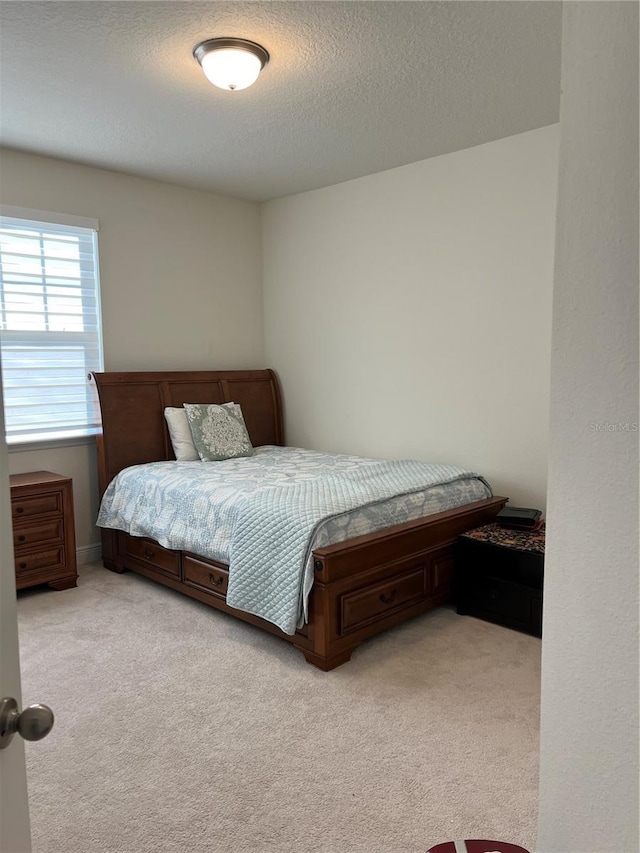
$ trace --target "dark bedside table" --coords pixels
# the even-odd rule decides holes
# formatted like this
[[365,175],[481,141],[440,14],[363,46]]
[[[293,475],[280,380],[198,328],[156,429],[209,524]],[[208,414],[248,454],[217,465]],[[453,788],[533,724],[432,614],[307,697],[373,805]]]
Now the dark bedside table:
[[72,479],[45,470],[31,473],[10,475],[10,483],[16,581],[17,589],[47,583],[55,589],[61,590],[75,587],[77,579]]
[[457,612],[462,615],[473,615],[538,637],[542,636],[542,614],[545,532],[544,522],[536,531],[507,530],[493,523],[468,532],[458,538],[455,545],[454,580],[457,602]]

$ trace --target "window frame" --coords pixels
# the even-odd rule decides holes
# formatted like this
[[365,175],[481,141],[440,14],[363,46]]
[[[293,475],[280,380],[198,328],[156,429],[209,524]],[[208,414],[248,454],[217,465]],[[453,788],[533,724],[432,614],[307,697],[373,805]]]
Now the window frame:
[[[70,214],[19,207],[0,203],[0,218],[20,219],[32,221],[41,225],[67,226],[88,229],[94,232],[93,245],[94,263],[95,313],[97,332],[97,344],[99,363],[97,369],[104,370],[104,361],[99,249],[98,242],[99,223],[97,219]],[[36,434],[16,436],[12,438],[5,433],[8,453],[27,452],[37,450],[86,445],[95,445],[95,436],[100,428],[88,426],[70,430],[57,436],[50,434]],[[0,393],[5,393],[0,386]]]

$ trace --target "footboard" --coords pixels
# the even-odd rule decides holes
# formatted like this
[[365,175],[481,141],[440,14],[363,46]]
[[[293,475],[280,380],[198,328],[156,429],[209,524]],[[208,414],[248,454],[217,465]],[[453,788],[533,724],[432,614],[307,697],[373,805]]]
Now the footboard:
[[453,573],[453,543],[461,533],[491,521],[506,502],[506,498],[494,497],[313,551],[315,575],[309,602],[309,624],[292,636],[286,635],[271,623],[226,604],[228,566],[190,553],[169,550],[152,541],[113,531],[104,531],[104,564],[115,571],[132,570],[286,639],[302,651],[307,661],[327,672],[350,659],[352,652],[363,640],[446,602],[451,597]]
[[448,601],[452,596],[454,542],[461,533],[494,520],[497,513],[506,503],[507,498],[495,497],[320,549],[314,551],[315,578],[310,605],[311,638],[314,645],[313,650],[303,650],[308,661],[325,670],[329,670],[347,661],[353,650],[365,639]]

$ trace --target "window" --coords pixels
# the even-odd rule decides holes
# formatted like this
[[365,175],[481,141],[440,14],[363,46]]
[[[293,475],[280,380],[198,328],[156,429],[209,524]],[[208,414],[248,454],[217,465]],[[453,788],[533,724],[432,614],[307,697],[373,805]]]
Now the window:
[[96,420],[92,391],[87,379],[88,371],[103,369],[102,357],[97,243],[97,221],[2,206],[0,218],[0,348],[7,443],[22,443],[74,437],[95,432]]

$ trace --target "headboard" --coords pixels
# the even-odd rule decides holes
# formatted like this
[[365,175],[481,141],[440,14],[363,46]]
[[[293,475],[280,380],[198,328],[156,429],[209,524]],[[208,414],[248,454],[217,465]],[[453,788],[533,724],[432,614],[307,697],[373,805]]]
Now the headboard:
[[88,378],[96,391],[97,422],[102,424],[97,436],[99,489],[101,495],[116,474],[128,466],[149,462],[175,459],[164,416],[164,408],[168,406],[180,407],[185,403],[214,403],[235,402],[240,404],[253,446],[269,444],[282,445],[284,440],[281,397],[276,376],[272,370],[260,370],[195,371],[181,372],[114,372],[90,373]]

